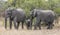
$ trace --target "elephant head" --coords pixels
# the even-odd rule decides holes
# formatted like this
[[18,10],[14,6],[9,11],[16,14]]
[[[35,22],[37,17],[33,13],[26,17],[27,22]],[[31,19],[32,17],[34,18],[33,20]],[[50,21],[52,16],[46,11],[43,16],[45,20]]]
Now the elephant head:
[[8,8],[5,12],[5,17],[7,17],[7,18],[12,16],[12,11],[15,9],[10,9]]

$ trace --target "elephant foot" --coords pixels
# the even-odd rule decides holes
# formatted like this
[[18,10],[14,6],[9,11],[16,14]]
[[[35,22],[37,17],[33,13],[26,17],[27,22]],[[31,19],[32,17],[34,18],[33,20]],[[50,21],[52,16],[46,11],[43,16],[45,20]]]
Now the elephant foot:
[[5,29],[7,29],[7,25],[5,25]]
[[11,27],[10,30],[12,29]]
[[12,27],[9,28],[12,29]]
[[27,29],[29,30],[28,26]]
[[35,25],[34,30],[37,30],[37,27]]
[[34,30],[37,30],[37,28],[34,28]]
[[16,27],[15,30],[18,30]]
[[54,26],[54,24],[51,25]]
[[32,30],[32,28],[29,29]]
[[30,30],[32,30],[32,27],[29,27]]
[[52,27],[48,27],[47,29],[54,29]]
[[18,30],[18,27],[14,26],[15,29]]
[[24,29],[23,26],[22,29]]
[[22,28],[23,29],[24,29],[23,25]]
[[14,28],[17,30],[18,30],[18,28]]
[[28,27],[27,28],[28,30],[32,30],[32,28]]
[[42,27],[38,26],[39,30],[41,30],[41,28]]
[[29,28],[29,30],[32,30],[32,28]]
[[4,28],[7,29],[7,27]]
[[47,29],[53,29],[53,25],[49,25]]
[[17,27],[14,23],[14,28],[17,29]]
[[33,29],[36,30],[38,29]]
[[30,30],[29,27],[28,30]]
[[39,26],[39,30],[41,30],[41,26]]
[[6,27],[5,29],[7,29]]

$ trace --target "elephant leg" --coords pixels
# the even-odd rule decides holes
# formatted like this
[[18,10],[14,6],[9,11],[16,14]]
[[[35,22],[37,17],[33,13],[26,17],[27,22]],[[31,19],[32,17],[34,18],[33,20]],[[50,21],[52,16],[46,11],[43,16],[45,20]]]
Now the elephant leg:
[[30,24],[30,29],[32,29],[32,20]]
[[5,29],[7,29],[7,18],[5,18]]
[[33,21],[31,19],[30,25],[30,29],[32,29],[32,23]]
[[12,29],[12,21],[10,19],[10,29]]
[[19,27],[20,22],[17,22],[17,30]]
[[5,23],[5,29],[7,29],[7,23]]
[[14,25],[15,29],[17,29],[16,22],[16,18],[14,18]]
[[53,23],[52,22],[48,22],[48,28],[46,29],[52,29],[53,27]]
[[34,25],[34,30],[38,29],[37,28],[37,24]]
[[[39,17],[36,17],[36,22],[34,28],[34,30],[36,30],[38,25],[40,21]],[[40,26],[39,26],[40,28],[42,27]]]
[[28,22],[27,25],[27,29],[32,29],[32,27],[31,24],[32,26],[31,22]]
[[54,25],[52,21],[50,27],[52,29]]
[[12,29],[12,20],[10,20],[10,29]]
[[28,24],[26,24],[27,29],[29,29],[28,26]]
[[39,31],[41,28],[41,19],[40,22],[38,23]]
[[29,29],[29,24],[27,22],[27,29]]
[[24,29],[23,24],[24,26],[24,22],[22,22],[22,29]]

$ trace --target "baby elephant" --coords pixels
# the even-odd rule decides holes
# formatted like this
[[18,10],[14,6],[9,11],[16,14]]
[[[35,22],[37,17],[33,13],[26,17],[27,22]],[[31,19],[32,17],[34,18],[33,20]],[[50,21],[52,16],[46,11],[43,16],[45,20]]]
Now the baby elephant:
[[28,30],[31,29],[32,29],[32,25],[31,20],[32,19],[28,18],[27,17],[26,24]]

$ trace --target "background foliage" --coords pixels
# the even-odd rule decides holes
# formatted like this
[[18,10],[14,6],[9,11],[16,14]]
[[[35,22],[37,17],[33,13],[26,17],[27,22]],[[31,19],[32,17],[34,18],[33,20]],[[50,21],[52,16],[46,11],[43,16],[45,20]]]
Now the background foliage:
[[60,0],[9,0],[5,2],[4,1],[0,1],[0,12],[5,12],[3,11],[9,7],[18,8],[23,8],[25,11],[27,15],[28,15],[31,9],[33,8],[37,8],[41,9],[39,8],[44,9],[50,9],[54,11],[59,14],[60,14]]

